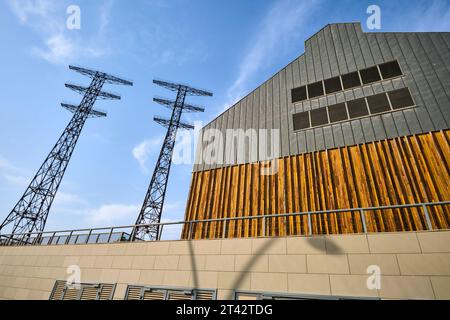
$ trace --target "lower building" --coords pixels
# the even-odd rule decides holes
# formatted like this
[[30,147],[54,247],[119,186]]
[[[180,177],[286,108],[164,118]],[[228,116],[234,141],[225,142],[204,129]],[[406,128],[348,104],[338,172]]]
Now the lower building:
[[[413,232],[318,236],[306,237],[302,236],[182,241],[165,241],[142,243],[89,244],[12,247],[0,247],[0,299],[119,299],[283,299],[450,299],[450,247],[450,231]],[[67,281],[76,279],[78,270],[82,285],[75,287],[66,286]],[[381,276],[377,281],[377,270]]]
[[[320,234],[336,234],[368,232],[418,231],[429,229],[448,229],[450,225],[450,206],[446,203],[450,198],[450,74],[448,66],[450,55],[450,32],[388,33],[384,32],[364,33],[359,23],[340,23],[328,25],[307,40],[303,54],[204,127],[199,139],[197,155],[186,212],[186,221],[194,222],[182,232],[185,239],[197,239]],[[223,220],[200,223],[194,221],[211,219]],[[379,208],[361,211],[357,209],[373,207]]]

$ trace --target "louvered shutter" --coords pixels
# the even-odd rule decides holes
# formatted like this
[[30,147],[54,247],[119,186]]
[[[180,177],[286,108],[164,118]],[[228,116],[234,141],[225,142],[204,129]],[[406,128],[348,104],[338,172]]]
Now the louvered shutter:
[[192,300],[192,293],[184,291],[169,291],[168,296],[168,300]]
[[84,287],[80,290],[82,290],[80,300],[97,300],[97,297],[99,289],[98,287],[93,286],[91,287]]
[[196,300],[213,300],[214,298],[214,293],[213,291],[209,291],[199,290],[201,291],[197,291],[196,296]]
[[114,289],[115,291],[115,285],[111,284],[101,284],[101,288],[100,293],[98,297],[99,300],[109,300],[113,299]]
[[56,281],[56,282],[52,291],[52,293],[50,299],[51,300],[61,300],[62,295],[65,288],[66,282],[64,281]]
[[140,300],[142,299],[141,294],[143,288],[142,287],[132,286],[128,286],[127,293],[127,297],[126,295],[125,300]]
[[163,291],[159,291],[147,290],[144,292],[143,299],[144,300],[165,300],[165,292]]

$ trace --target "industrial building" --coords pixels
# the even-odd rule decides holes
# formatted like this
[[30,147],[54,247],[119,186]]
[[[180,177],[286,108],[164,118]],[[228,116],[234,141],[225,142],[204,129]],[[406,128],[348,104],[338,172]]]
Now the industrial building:
[[[0,246],[0,299],[169,299],[450,299],[450,108],[450,33],[411,33],[363,32],[360,23],[329,24],[305,41],[304,53],[203,128],[200,137],[180,241],[120,241],[112,227],[106,234],[107,243],[99,243],[103,235],[94,230],[62,236],[55,234],[47,239],[46,245]],[[80,271],[81,286],[69,286],[66,279]]]
[[[305,42],[305,53],[284,68],[205,127],[194,170],[186,217],[186,221],[207,219],[272,215],[277,214],[438,202],[449,200],[450,184],[449,168],[450,78],[448,62],[450,39],[450,33],[364,33],[358,23],[328,25]],[[363,222],[359,211],[312,215],[312,230],[308,230],[307,215],[267,219],[264,229],[262,219],[232,220],[225,226],[220,222],[192,226],[194,238],[273,236],[317,234],[356,233],[363,231]],[[418,231],[427,229],[427,220],[422,209],[419,207],[365,211],[367,232]],[[435,229],[449,229],[449,205],[429,207],[429,217]],[[215,140],[207,135],[210,131],[222,137],[213,155],[201,151]],[[277,133],[278,155],[260,150],[270,149],[271,132]],[[262,168],[268,170],[269,174],[260,174]]]

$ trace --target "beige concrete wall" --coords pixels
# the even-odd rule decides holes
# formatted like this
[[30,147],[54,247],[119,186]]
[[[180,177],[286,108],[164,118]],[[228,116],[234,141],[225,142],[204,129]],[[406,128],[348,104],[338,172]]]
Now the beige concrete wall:
[[[79,265],[82,271],[82,282],[94,282],[117,283],[114,299],[123,299],[127,284],[133,284],[218,289],[218,298],[229,298],[233,289],[249,291],[287,292],[297,294],[311,294],[347,296],[378,297],[388,299],[408,298],[417,299],[450,299],[450,231],[425,232],[307,237],[186,241],[174,241],[151,243],[134,243],[29,247],[0,247],[0,299],[48,299],[55,281],[67,278],[67,265]],[[382,273],[380,290],[368,290],[366,284],[368,276],[366,272],[369,265],[379,265]]]

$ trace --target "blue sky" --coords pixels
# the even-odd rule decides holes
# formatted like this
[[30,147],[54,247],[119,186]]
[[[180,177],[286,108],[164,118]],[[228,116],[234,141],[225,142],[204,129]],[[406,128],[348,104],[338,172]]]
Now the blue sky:
[[[122,94],[122,101],[99,101],[95,106],[108,111],[108,118],[88,120],[76,148],[48,219],[46,230],[68,229],[94,226],[127,225],[134,223],[145,195],[165,130],[152,121],[154,115],[169,116],[169,111],[151,101],[154,96],[173,98],[173,94],[152,84],[153,77],[186,83],[213,91],[214,98],[189,98],[189,102],[204,105],[206,113],[184,116],[185,121],[201,121],[205,124],[238,99],[245,95],[302,53],[305,40],[328,23],[360,21],[366,31],[367,7],[372,4],[380,5],[382,15],[381,31],[450,31],[450,1],[374,1],[226,0],[85,0],[81,1],[49,0],[1,0],[0,5],[0,36],[2,44],[0,55],[2,75],[0,82],[0,220],[4,219],[20,197],[34,174],[69,121],[71,114],[58,106],[61,101],[78,103],[81,97],[65,88],[63,83],[70,82],[88,85],[89,79],[68,70],[67,65],[74,64],[107,71],[134,81],[134,88],[108,85],[104,89]],[[163,220],[182,220],[189,188],[192,164],[173,165]],[[73,3],[81,8],[81,30],[69,30],[65,27],[67,18],[66,9]]]

